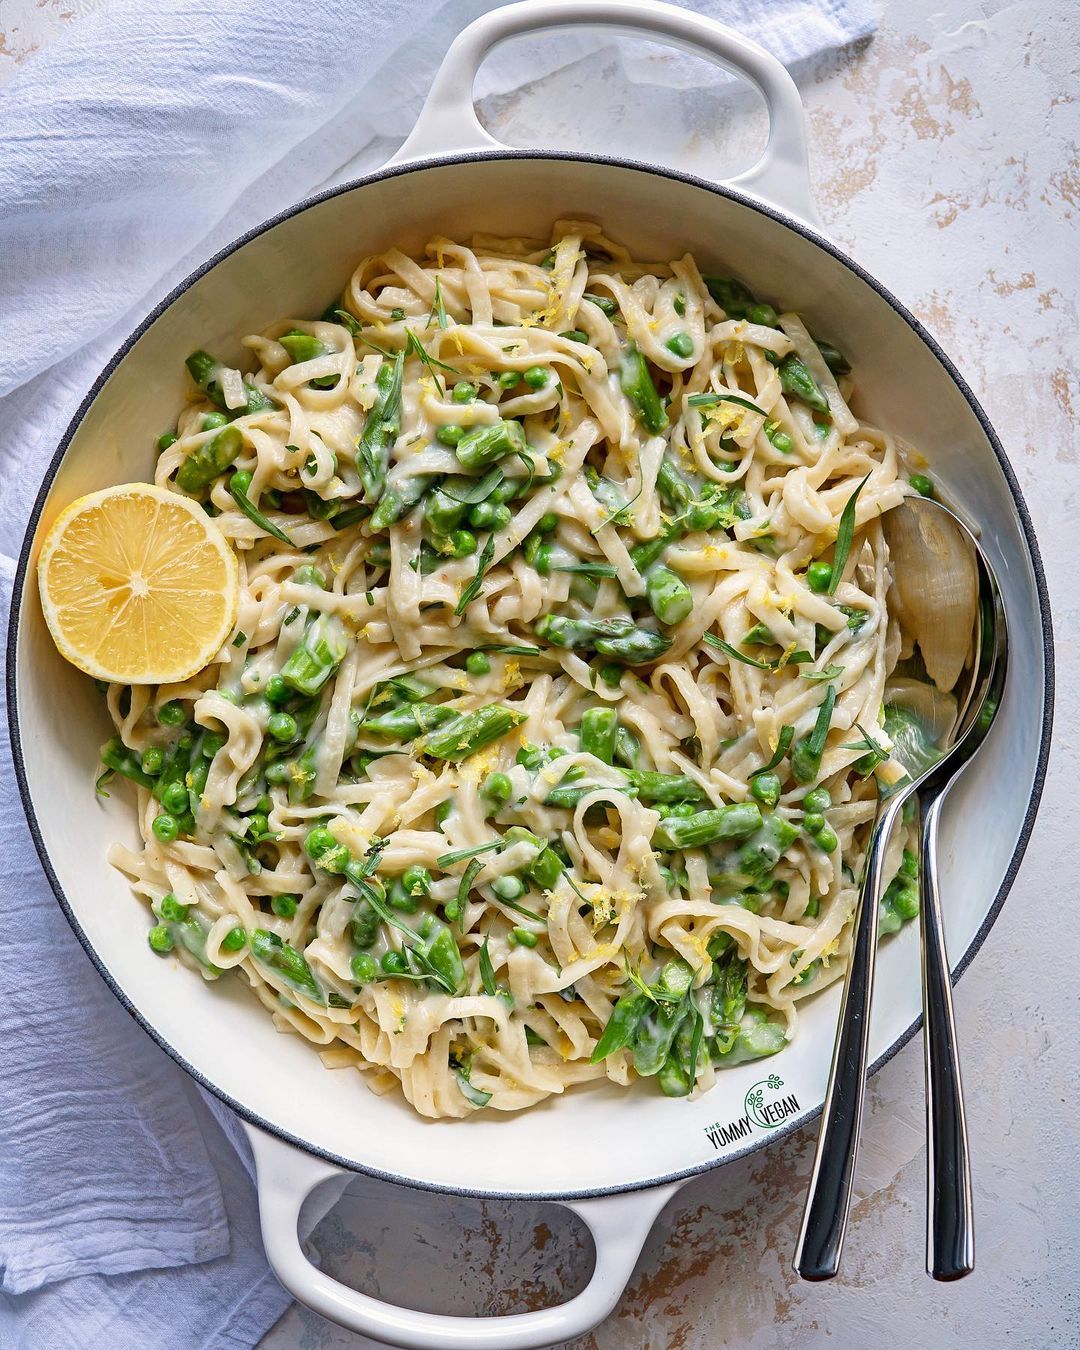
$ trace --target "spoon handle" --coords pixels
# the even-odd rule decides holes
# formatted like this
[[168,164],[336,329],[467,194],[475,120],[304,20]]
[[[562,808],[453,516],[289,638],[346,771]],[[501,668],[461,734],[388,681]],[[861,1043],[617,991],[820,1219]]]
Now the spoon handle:
[[936,1280],[955,1280],[969,1274],[974,1266],[973,1210],[968,1141],[949,969],[937,875],[937,833],[941,797],[935,794],[923,802],[920,869],[922,900],[920,907],[927,1132],[927,1202],[928,1208],[926,1270]]
[[836,1042],[812,1175],[793,1266],[802,1279],[818,1281],[836,1276],[846,1231],[859,1140],[867,1066],[870,1011],[878,938],[878,922],[884,859],[889,836],[902,802],[895,797],[880,805],[871,835],[853,929],[853,944],[845,980]]

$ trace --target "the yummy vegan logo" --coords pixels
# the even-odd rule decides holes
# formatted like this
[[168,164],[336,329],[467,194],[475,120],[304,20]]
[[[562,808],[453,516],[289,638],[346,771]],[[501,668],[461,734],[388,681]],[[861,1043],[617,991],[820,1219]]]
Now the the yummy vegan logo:
[[800,1109],[797,1097],[792,1093],[783,1094],[784,1082],[777,1074],[753,1084],[745,1093],[742,1116],[733,1121],[717,1122],[705,1129],[706,1136],[717,1150],[738,1140],[749,1137],[755,1128],[773,1129],[787,1119],[798,1114]]

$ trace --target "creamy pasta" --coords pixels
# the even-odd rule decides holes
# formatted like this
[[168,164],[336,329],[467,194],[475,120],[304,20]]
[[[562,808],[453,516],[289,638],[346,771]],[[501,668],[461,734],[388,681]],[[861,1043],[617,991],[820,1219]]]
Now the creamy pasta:
[[[427,1117],[521,1109],[584,1080],[654,1077],[672,1097],[707,1089],[725,1066],[776,1052],[795,1031],[799,1001],[843,975],[862,859],[879,789],[899,776],[883,704],[887,679],[912,650],[887,606],[892,570],[880,518],[912,491],[898,441],[852,414],[850,367],[839,352],[729,278],[702,276],[694,259],[637,261],[591,222],[559,220],[550,242],[477,236],[466,244],[436,237],[419,259],[393,249],[361,261],[340,299],[318,320],[288,319],[244,339],[250,374],[199,351],[187,362],[199,391],[159,443],[156,483],[201,500],[237,553],[241,589],[236,631],[212,665],[182,685],[108,687],[116,736],[103,754],[107,769],[136,780],[143,848],[112,847],[110,857],[155,911],[150,943],[215,981],[230,972],[248,982],[279,1028],[314,1042],[329,1067],[356,1067],[376,1092],[395,1087]],[[914,859],[895,837],[882,925],[893,930],[917,910]]]

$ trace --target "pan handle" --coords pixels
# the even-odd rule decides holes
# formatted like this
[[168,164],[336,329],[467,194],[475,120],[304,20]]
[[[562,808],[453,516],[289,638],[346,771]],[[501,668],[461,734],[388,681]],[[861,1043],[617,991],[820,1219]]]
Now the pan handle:
[[720,23],[659,0],[525,0],[483,14],[457,36],[442,62],[412,133],[390,163],[395,165],[420,158],[505,148],[480,125],[473,103],[474,80],[484,59],[497,46],[511,38],[542,30],[603,27],[631,36],[655,38],[702,57],[749,81],[764,98],[769,116],[769,139],[758,163],[725,184],[748,193],[813,226],[819,223],[810,186],[804,112],[798,89],[782,63],[762,47]]
[[443,1316],[398,1307],[347,1287],[310,1263],[301,1247],[298,1231],[299,1212],[310,1194],[324,1183],[337,1182],[336,1191],[327,1186],[332,1204],[353,1174],[307,1153],[250,1124],[244,1124],[255,1156],[262,1234],[267,1257],[276,1277],[298,1300],[339,1325],[385,1344],[416,1350],[533,1350],[575,1339],[597,1325],[612,1311],[630,1278],[645,1241],[662,1206],[680,1189],[677,1183],[597,1199],[560,1201],[580,1216],[593,1234],[596,1256],[594,1269],[587,1287],[569,1302],[538,1311],[494,1317]]

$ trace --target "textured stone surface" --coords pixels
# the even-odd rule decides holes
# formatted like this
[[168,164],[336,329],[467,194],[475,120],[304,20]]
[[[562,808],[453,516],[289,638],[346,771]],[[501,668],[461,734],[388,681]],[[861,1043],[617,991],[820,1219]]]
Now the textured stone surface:
[[[872,1084],[861,1184],[841,1277],[829,1286],[799,1285],[789,1267],[813,1143],[805,1133],[688,1185],[662,1215],[616,1314],[573,1350],[704,1350],[806,1346],[1072,1346],[1080,1344],[1075,1185],[1080,1150],[1076,907],[1077,858],[1071,774],[1080,724],[1069,703],[1078,672],[1077,517],[1080,512],[1080,459],[1074,422],[1080,407],[1076,356],[1080,9],[1070,0],[882,0],[880,30],[874,41],[798,72],[811,120],[813,173],[823,218],[833,236],[906,301],[956,359],[995,423],[1018,474],[1036,522],[1055,604],[1060,689],[1055,756],[1039,822],[1011,898],[957,995],[976,1174],[978,1270],[963,1284],[936,1287],[922,1272],[924,1163],[921,1148],[921,1061],[917,1041],[890,1063]],[[565,1210],[424,1196],[361,1180],[319,1229],[318,1242],[330,1270],[367,1291],[442,1312],[497,1312],[536,1307],[577,1290],[587,1276],[590,1243]],[[600,149],[716,175],[740,167],[764,137],[764,118],[749,100],[712,86],[653,94],[627,84],[616,61],[600,57],[483,109],[487,125],[513,144]],[[96,6],[91,0],[0,0],[0,79],[73,17]],[[295,1307],[265,1340],[266,1347],[320,1350],[369,1344]]]

